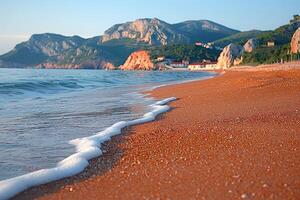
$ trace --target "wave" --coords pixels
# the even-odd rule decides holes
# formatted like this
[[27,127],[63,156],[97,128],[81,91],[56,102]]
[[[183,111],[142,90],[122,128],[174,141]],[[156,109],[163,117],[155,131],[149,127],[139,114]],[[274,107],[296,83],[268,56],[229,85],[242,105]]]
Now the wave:
[[174,96],[157,102],[150,107],[152,107],[152,111],[145,114],[141,118],[129,121],[122,121],[117,123],[94,135],[88,137],[75,139],[68,142],[76,147],[76,153],[66,158],[57,164],[55,168],[44,169],[33,172],[20,176],[2,181],[0,181],[0,199],[8,199],[25,190],[31,187],[43,184],[57,180],[75,175],[83,171],[88,165],[88,161],[91,159],[102,155],[101,144],[109,140],[116,135],[121,134],[122,129],[126,127],[149,122],[155,120],[156,116],[163,113],[168,111],[171,108],[167,104],[170,102],[177,100]]
[[17,94],[29,92],[41,92],[41,93],[45,92],[45,93],[50,90],[59,90],[74,89],[83,88],[83,86],[79,84],[75,81],[65,80],[48,80],[46,81],[28,81],[12,83],[0,83],[0,94]]

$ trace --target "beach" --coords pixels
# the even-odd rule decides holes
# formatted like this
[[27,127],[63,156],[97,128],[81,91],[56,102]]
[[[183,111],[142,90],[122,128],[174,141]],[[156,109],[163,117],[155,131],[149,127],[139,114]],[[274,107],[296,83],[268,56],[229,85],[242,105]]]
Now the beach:
[[169,104],[172,108],[169,112],[159,116],[156,121],[127,128],[123,130],[123,134],[114,137],[103,146],[104,154],[98,158],[91,160],[87,169],[81,174],[30,189],[16,196],[15,199],[31,199],[35,198],[44,199],[300,199],[300,193],[300,150],[300,70],[294,70],[262,71],[231,71],[212,79],[205,80],[161,87],[149,92],[152,97],[162,99],[175,96],[177,100]]

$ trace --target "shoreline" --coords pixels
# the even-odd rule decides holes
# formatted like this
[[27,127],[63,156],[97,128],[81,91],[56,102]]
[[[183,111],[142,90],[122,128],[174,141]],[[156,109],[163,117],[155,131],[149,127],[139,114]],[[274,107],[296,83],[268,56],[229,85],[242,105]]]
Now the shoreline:
[[93,159],[98,158],[103,155],[102,144],[108,142],[111,138],[121,134],[123,129],[127,129],[133,126],[150,122],[155,120],[157,116],[170,110],[170,108],[167,104],[177,99],[174,97],[168,97],[156,102],[149,106],[153,109],[146,113],[141,117],[133,120],[127,121],[121,121],[116,123],[97,133],[97,134],[82,138],[79,138],[69,141],[69,143],[75,146],[76,152],[57,163],[56,167],[43,169],[1,181],[0,182],[0,199],[8,199],[13,197],[24,191],[33,187],[38,187],[41,185],[57,181],[74,176],[81,173],[88,167],[90,163],[89,161]]
[[[170,109],[167,105],[168,103],[176,100],[175,96],[160,100],[156,100],[154,104],[147,106],[152,107],[152,110],[145,114],[140,118],[124,122],[118,122],[97,133],[97,134],[82,138],[77,138],[68,142],[75,146],[76,152],[57,163],[56,167],[42,169],[11,178],[0,181],[0,199],[5,199],[13,197],[17,195],[25,190],[42,185],[75,176],[83,172],[85,168],[89,165],[89,160],[91,160],[102,156],[102,144],[110,140],[111,137],[121,134],[123,129],[129,129],[129,127],[155,120],[156,116],[168,111]],[[145,94],[158,88],[173,85],[208,79],[215,77],[218,73],[208,73],[200,78],[181,81],[176,81],[172,83],[155,86],[145,91],[139,91],[140,94],[144,95],[144,98],[149,98]],[[1,190],[5,192],[1,193]]]
[[[97,191],[91,190],[92,191],[87,190],[88,187],[84,184],[95,186],[95,181],[97,185],[102,185],[108,182],[106,181],[102,182],[101,179],[110,180],[110,183],[116,183],[112,185],[114,189],[120,189],[117,183],[119,179],[113,180],[115,179],[109,179],[109,176],[113,178],[115,174],[117,177],[121,178],[129,173],[129,177],[130,176],[136,177],[135,176],[126,171],[128,170],[133,172],[132,165],[134,169],[138,166],[144,163],[145,160],[139,159],[134,159],[130,162],[125,165],[131,165],[131,167],[127,166],[126,170],[119,170],[122,168],[122,164],[124,157],[123,155],[125,154],[125,161],[126,159],[126,155],[130,157],[133,152],[126,152],[127,148],[122,149],[117,146],[125,147],[127,142],[132,140],[131,138],[139,137],[140,134],[142,138],[146,138],[150,137],[154,140],[159,140],[155,138],[157,137],[153,137],[145,135],[145,129],[149,131],[149,130],[154,127],[150,127],[154,124],[159,133],[163,133],[170,132],[178,132],[178,130],[184,131],[186,129],[179,126],[179,128],[177,123],[173,124],[177,129],[171,126],[165,127],[164,121],[173,120],[174,123],[174,116],[173,111],[174,113],[179,108],[184,109],[180,106],[184,105],[188,105],[190,102],[186,99],[194,98],[187,94],[179,94],[179,101],[185,101],[185,104],[181,104],[177,102],[171,103],[173,112],[165,114],[159,116],[159,120],[149,123],[135,126],[129,129],[126,129],[125,133],[119,136],[115,137],[109,142],[105,145],[110,146],[110,148],[106,149],[103,158],[96,158],[91,161],[90,170],[93,171],[93,166],[95,169],[95,165],[97,165],[97,170],[94,169],[94,173],[84,179],[80,178],[79,174],[77,178],[75,177],[68,178],[65,180],[61,180],[48,184],[36,187],[22,193],[15,198],[20,199],[28,197],[41,197],[43,196],[50,199],[52,198],[54,199],[58,197],[66,197],[64,198],[70,197],[79,199],[78,193],[82,197],[86,195],[92,197],[91,195],[97,195],[101,193],[108,195],[107,198],[111,198],[109,191],[113,192],[107,187],[108,191],[102,191],[95,190]],[[228,75],[227,72],[223,78],[223,76],[212,79],[197,81],[191,83],[177,84],[155,89],[154,91],[150,92],[151,96],[158,98],[165,98],[168,94],[168,90],[174,89],[179,91],[187,87],[192,87],[195,83],[196,87],[200,87],[204,85],[211,87],[216,81],[220,83],[220,79],[224,79],[226,84],[230,85],[231,83],[225,80],[230,78],[237,79],[236,74],[241,74],[247,77],[250,73],[250,77],[255,75],[251,72],[228,72]],[[147,197],[151,197],[150,193],[156,190],[156,195],[153,197],[165,197],[161,194],[157,192],[157,188],[149,187],[153,189],[144,191]],[[187,157],[181,156],[179,157],[179,161],[187,161]],[[209,93],[207,88],[203,88],[204,92],[206,95]],[[180,120],[189,124],[189,119],[182,119]],[[107,168],[104,167],[107,170],[103,170],[103,165],[107,165],[111,166]],[[101,176],[94,175],[100,170]],[[134,193],[135,197],[141,197],[138,193]],[[140,180],[136,183],[144,183],[145,181]],[[133,147],[129,145],[134,151],[139,151]],[[163,165],[167,163],[164,162],[169,159],[163,159]],[[263,72],[258,73],[263,76],[266,74]],[[207,101],[207,106],[211,108],[212,104],[211,106]],[[201,116],[205,123],[206,122],[205,117]],[[140,168],[136,171],[140,173],[142,172]],[[119,191],[114,191],[114,193],[120,192],[125,190],[121,190]],[[285,74],[285,73],[290,74],[289,72],[278,72]],[[209,115],[211,114],[206,111],[202,111]],[[145,145],[149,145],[144,142],[139,142]],[[154,166],[155,170],[159,165],[159,164]],[[142,185],[138,190],[143,190]],[[272,80],[272,77],[267,77],[271,80],[266,80],[268,81]],[[166,134],[169,140],[171,136]],[[157,151],[156,149],[151,148],[152,151]],[[152,175],[157,179],[156,175],[149,173]],[[167,141],[163,140],[164,143],[170,143]],[[86,188],[83,192],[81,187]],[[296,71],[298,76],[300,71]],[[190,117],[194,120],[195,120],[194,116]],[[204,128],[210,132],[209,128]],[[178,176],[178,172],[174,176],[174,177]],[[221,120],[222,122],[222,116],[221,118],[216,121]],[[148,167],[150,171],[154,170]],[[159,180],[165,177],[161,177],[157,180]],[[130,197],[128,193],[127,191],[127,197]],[[147,172],[146,175],[151,176]],[[171,197],[179,197],[177,195]],[[151,182],[155,185],[156,182]],[[189,108],[191,112],[193,109]],[[173,118],[169,119],[171,115]],[[247,81],[244,82],[248,85]],[[219,111],[213,111],[217,113]],[[183,113],[187,116],[187,113]],[[202,135],[197,137],[203,137]],[[144,149],[146,151],[150,149]],[[170,151],[167,148],[166,151]],[[136,154],[135,157],[139,157]],[[106,161],[110,161],[107,164]],[[163,194],[166,195],[165,191]],[[172,124],[171,122],[167,124]],[[186,124],[182,126],[187,126]],[[223,88],[223,90],[225,89],[227,88]],[[190,128],[186,128],[188,130]],[[171,190],[173,193],[175,192]],[[224,119],[226,121],[226,117],[225,119]],[[159,146],[156,147],[159,148]],[[174,157],[177,158],[177,156]],[[262,81],[264,80],[259,80]],[[144,131],[144,136],[143,134]],[[156,135],[158,134],[153,134]],[[146,166],[146,161],[145,164]]]

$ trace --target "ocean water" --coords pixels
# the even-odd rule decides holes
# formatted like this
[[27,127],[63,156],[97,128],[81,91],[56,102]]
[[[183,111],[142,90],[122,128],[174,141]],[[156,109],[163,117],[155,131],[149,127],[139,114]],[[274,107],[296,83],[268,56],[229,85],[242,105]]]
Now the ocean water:
[[0,69],[0,181],[42,169],[55,167],[57,163],[76,152],[76,145],[70,144],[70,140],[91,136],[118,122],[133,120],[139,118],[152,109],[150,105],[158,101],[145,96],[139,92],[162,85],[212,77],[213,73],[201,72],[134,72],[91,70],[57,70],[35,69]]

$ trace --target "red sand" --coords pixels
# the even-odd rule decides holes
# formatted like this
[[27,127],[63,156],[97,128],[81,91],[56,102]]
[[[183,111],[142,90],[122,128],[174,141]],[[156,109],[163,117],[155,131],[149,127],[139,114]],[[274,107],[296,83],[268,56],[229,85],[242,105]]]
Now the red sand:
[[261,72],[229,72],[222,76],[213,79],[159,88],[151,94],[159,99],[176,95],[179,99],[171,104],[174,110],[159,117],[157,121],[133,127],[121,136],[114,137],[105,147],[107,151],[104,155],[91,161],[91,166],[79,175],[27,190],[16,197],[18,199],[30,199],[34,198],[49,199],[184,199],[300,199],[300,70],[291,70],[287,71]]

